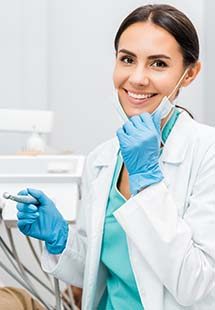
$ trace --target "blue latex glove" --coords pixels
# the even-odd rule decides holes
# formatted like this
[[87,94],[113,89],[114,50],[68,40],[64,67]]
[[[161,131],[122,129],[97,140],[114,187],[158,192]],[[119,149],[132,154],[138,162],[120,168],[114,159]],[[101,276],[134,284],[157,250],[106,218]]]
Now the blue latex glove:
[[117,132],[117,136],[119,141],[122,156],[129,175],[129,180],[130,190],[133,195],[137,194],[142,189],[152,184],[159,182],[163,179],[163,176],[159,166],[159,161],[161,137],[160,128],[161,118],[161,114],[158,112],[152,116],[148,113],[143,113],[143,114],[131,117]]
[[37,206],[32,204],[17,203],[17,207],[18,211],[17,215],[18,221],[18,227],[23,234],[45,241],[46,247],[51,254],[58,254],[62,253],[65,247],[68,236],[68,225],[56,207],[52,200],[47,197],[43,192],[35,189],[28,189],[20,192],[19,191],[19,195],[30,195],[37,199],[39,203]]

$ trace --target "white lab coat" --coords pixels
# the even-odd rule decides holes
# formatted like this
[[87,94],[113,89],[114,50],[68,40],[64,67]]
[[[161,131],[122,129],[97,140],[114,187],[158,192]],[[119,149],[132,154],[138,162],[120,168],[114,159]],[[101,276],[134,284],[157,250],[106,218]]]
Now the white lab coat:
[[[160,159],[160,165],[164,175],[164,181],[150,186],[135,196],[131,198],[114,213],[115,217],[126,233],[130,259],[140,296],[145,310],[215,310],[215,129],[198,123],[191,119],[186,112],[182,112],[167,140]],[[44,270],[67,282],[83,288],[82,309],[87,310],[95,309],[104,291],[106,280],[106,270],[100,262],[100,254],[105,210],[119,146],[116,138],[100,146],[88,156],[83,183],[82,204],[79,209],[76,231],[72,231],[65,250],[59,257],[44,252],[42,262]]]

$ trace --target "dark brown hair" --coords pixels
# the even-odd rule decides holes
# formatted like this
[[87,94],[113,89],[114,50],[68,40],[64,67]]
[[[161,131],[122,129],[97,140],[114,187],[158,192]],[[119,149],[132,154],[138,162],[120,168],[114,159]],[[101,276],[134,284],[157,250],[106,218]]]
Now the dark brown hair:
[[199,55],[199,42],[197,33],[192,23],[188,17],[183,13],[174,7],[169,5],[160,4],[148,5],[142,6],[136,9],[132,12],[124,19],[119,28],[115,37],[114,44],[117,53],[119,41],[122,34],[128,27],[135,23],[140,22],[145,22],[149,21],[156,25],[157,25],[164,29],[172,35],[178,43],[181,49],[183,57],[185,67],[194,64],[198,61]]
[[[139,7],[132,12],[124,19],[119,28],[116,34],[114,42],[115,51],[117,52],[120,38],[123,32],[130,26],[138,22],[145,22],[149,21],[154,24],[159,26],[164,29],[172,35],[178,43],[181,49],[183,57],[184,68],[194,64],[198,61],[199,57],[199,41],[198,36],[196,30],[194,26],[188,17],[183,13],[174,7],[169,5],[163,4],[155,4],[153,5],[147,5]],[[193,117],[191,113],[184,108],[183,109],[185,110]]]

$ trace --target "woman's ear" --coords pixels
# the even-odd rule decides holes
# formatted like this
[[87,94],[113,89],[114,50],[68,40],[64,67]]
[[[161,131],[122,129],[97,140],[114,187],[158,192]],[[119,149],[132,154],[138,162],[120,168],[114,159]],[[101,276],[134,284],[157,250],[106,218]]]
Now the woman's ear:
[[187,87],[196,77],[201,69],[201,65],[200,61],[197,61],[194,65],[190,66],[190,68],[188,70],[186,75],[185,76],[181,85],[183,87]]

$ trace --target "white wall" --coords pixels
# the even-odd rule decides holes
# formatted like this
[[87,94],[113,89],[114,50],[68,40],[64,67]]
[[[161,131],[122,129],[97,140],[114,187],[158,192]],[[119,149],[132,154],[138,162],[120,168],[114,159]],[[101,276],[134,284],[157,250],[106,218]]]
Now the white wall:
[[[48,71],[47,64],[47,53],[48,49],[47,30],[47,10],[48,0],[0,0],[0,108],[23,109],[46,109],[48,104],[47,95],[47,75]],[[13,153],[17,150],[20,150],[25,143],[26,135],[22,134],[8,133],[0,133],[0,153]]]

